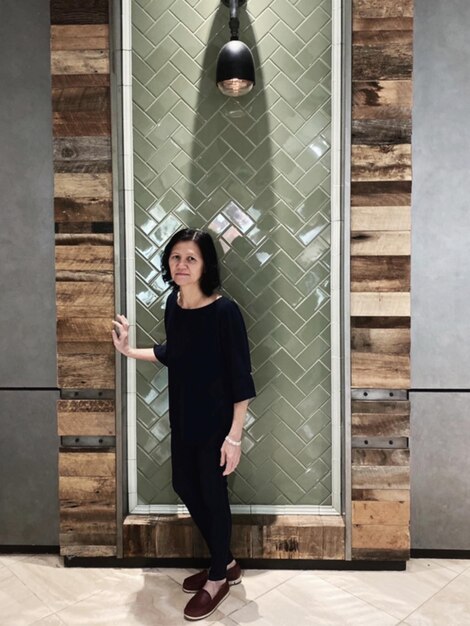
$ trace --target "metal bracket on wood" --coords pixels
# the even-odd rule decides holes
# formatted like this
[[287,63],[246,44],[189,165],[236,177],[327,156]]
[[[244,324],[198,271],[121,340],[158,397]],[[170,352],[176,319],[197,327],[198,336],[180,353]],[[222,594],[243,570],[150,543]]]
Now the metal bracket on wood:
[[371,448],[386,449],[388,448],[393,449],[408,449],[409,445],[408,437],[352,437],[352,448]]
[[61,436],[60,442],[62,448],[106,448],[115,447],[116,441],[115,436]]
[[115,399],[115,390],[111,389],[60,389],[60,395],[61,399]]
[[351,396],[352,400],[374,400],[378,401],[395,400],[408,400],[408,390],[377,389],[356,389],[351,389]]

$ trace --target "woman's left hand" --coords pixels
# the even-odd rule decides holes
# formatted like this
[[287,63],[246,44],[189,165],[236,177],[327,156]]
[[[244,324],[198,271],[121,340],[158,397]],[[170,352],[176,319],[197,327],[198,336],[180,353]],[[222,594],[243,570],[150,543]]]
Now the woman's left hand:
[[240,460],[241,454],[241,447],[233,445],[226,441],[224,441],[221,450],[221,456],[220,465],[221,467],[225,465],[225,469],[223,475],[228,475],[234,471],[238,465]]

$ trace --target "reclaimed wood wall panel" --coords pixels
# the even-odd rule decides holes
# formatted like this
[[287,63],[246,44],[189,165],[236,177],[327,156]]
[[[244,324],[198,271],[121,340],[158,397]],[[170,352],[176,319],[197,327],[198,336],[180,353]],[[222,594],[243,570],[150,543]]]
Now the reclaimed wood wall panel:
[[[236,547],[238,558],[301,559],[316,559],[339,560],[344,559],[344,522],[341,516],[289,515],[290,516],[258,515],[233,515],[233,543]],[[129,515],[124,522],[124,535],[125,557],[151,556],[161,558],[184,557],[208,557],[207,550],[197,530],[189,516],[169,515]]]
[[[351,377],[353,389],[381,389],[382,398],[394,390],[408,390],[410,386],[410,337],[411,181],[413,30],[413,0],[353,0],[351,206]],[[409,450],[352,448],[352,556],[356,559],[406,559],[409,555]],[[373,442],[375,438],[409,438],[409,402],[364,400],[352,402],[352,435]]]
[[[97,400],[90,397],[115,389],[115,353],[110,339],[111,321],[114,316],[114,262],[112,200],[111,109],[109,65],[109,0],[51,0],[51,59],[54,159],[54,202],[56,233],[56,288],[59,385],[63,393],[70,390],[80,395],[77,399],[63,399],[58,402],[58,434],[62,437],[89,437],[98,442],[101,437],[115,438],[115,400]],[[115,446],[104,448],[99,447],[71,448],[61,444],[59,455],[60,554],[71,556],[115,556],[117,536],[116,515],[116,461]]]

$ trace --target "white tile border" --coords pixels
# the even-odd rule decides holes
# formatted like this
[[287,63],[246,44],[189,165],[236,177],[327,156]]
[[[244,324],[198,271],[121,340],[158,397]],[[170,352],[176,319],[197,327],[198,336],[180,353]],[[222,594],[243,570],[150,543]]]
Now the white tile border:
[[[245,513],[331,515],[341,513],[341,411],[342,393],[341,310],[341,252],[342,234],[341,201],[342,177],[341,167],[342,147],[342,0],[332,0],[332,122],[331,157],[331,268],[331,364],[332,448],[332,506],[232,505],[232,512]],[[130,340],[135,342],[136,317],[135,294],[134,194],[133,165],[132,73],[132,33],[131,0],[122,0],[122,73],[124,198],[126,241],[126,300],[127,316],[130,323]],[[131,514],[147,513],[184,513],[188,511],[183,505],[138,505],[137,489],[136,396],[136,362],[129,358],[127,370],[127,391],[128,483],[129,510]]]

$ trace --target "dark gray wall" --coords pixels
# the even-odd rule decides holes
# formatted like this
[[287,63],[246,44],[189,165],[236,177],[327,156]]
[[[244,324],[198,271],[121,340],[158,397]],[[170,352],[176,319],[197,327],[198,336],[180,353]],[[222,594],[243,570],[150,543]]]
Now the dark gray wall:
[[470,549],[468,522],[470,518],[469,459],[468,446],[470,438],[470,393],[442,393],[443,390],[470,390],[470,283],[469,260],[470,214],[470,125],[468,121],[470,97],[470,41],[468,34],[470,7],[468,0],[415,0],[413,149],[412,252],[412,304],[411,377],[413,389],[422,391],[411,394],[411,472],[412,548],[433,549]]
[[58,545],[58,515],[57,462],[58,442],[56,420],[57,380],[55,323],[53,186],[49,0],[2,0],[0,27],[0,82],[2,95],[0,102],[0,216],[0,457],[0,545]]
[[468,35],[470,20],[470,2],[466,0],[415,0],[414,81],[412,249],[412,388],[470,389],[470,351],[468,341],[470,334],[470,279],[469,268],[470,198],[470,39]]
[[0,353],[0,387],[56,387],[55,304],[54,281],[54,242],[51,97],[49,0],[2,0],[2,17],[0,21],[0,82],[2,93],[0,104],[0,214],[2,219],[0,233]]

